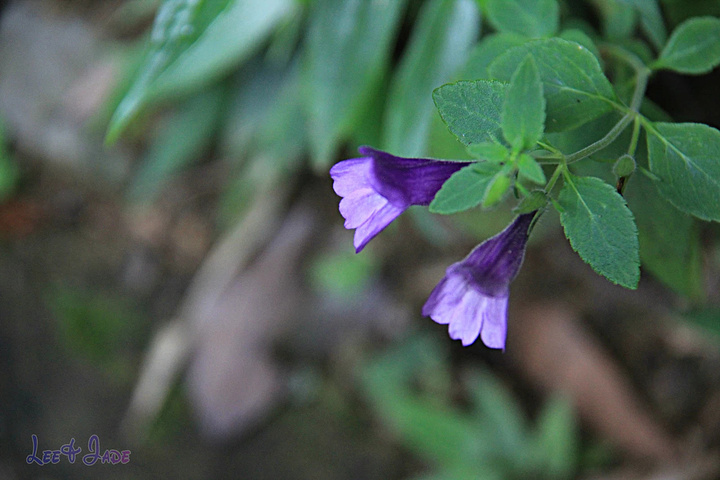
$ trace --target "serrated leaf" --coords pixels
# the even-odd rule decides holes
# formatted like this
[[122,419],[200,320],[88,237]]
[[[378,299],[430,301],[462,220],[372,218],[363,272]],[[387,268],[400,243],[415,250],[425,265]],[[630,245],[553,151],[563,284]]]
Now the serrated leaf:
[[501,117],[501,125],[504,137],[516,152],[534,147],[542,136],[545,119],[545,100],[543,94],[543,88],[536,65],[531,56],[527,56],[512,75],[506,94]]
[[577,29],[565,29],[557,36],[562,39],[580,44],[591,52],[597,58],[600,63],[601,59],[600,53],[591,37],[581,30]]
[[355,116],[359,114],[366,100],[372,95],[374,87],[386,68],[396,28],[405,4],[405,0],[389,2],[378,0],[319,0],[313,3],[306,47],[305,80],[306,91],[304,98],[309,121],[310,145],[315,165],[321,167],[327,164],[337,144],[352,126]]
[[503,167],[499,164],[490,162],[479,162],[465,167],[454,174],[444,183],[429,206],[429,210],[434,213],[445,214],[450,214],[474,208],[484,200],[488,188],[490,184]]
[[539,163],[534,158],[527,154],[521,154],[518,159],[518,167],[520,175],[537,184],[544,185],[547,181],[543,170]]
[[498,142],[502,139],[501,125],[501,112],[507,86],[499,82],[482,80],[462,81],[444,85],[434,90],[433,99],[442,119],[447,125],[449,130],[465,145],[484,142]]
[[653,64],[653,68],[674,70],[681,73],[694,74],[707,73],[720,63],[720,19],[713,17],[702,17],[698,18],[692,18],[684,22],[675,29],[657,61]]
[[491,34],[483,37],[470,53],[467,61],[459,77],[463,80],[487,79],[489,75],[486,68],[499,56],[509,49],[526,43],[528,40],[525,36],[513,33],[505,32]]
[[147,55],[125,97],[121,100],[110,121],[107,134],[108,143],[116,140],[126,127],[147,104],[158,99],[187,93],[216,80],[249,57],[276,24],[294,9],[294,3],[290,0],[223,0],[219,1],[201,0],[165,0],[158,11],[152,31]]
[[490,65],[489,70],[492,77],[501,81],[508,81],[526,56],[531,55],[536,63],[543,84],[544,94],[547,101],[545,131],[552,132],[570,130],[596,118],[613,109],[616,97],[610,83],[603,73],[595,56],[587,49],[576,43],[556,38],[547,40],[538,40],[513,48],[498,58]]
[[720,146],[720,131],[703,124],[685,123],[680,124],[670,123],[646,124],[650,171],[661,179],[655,184],[661,195],[677,208],[702,219],[720,221]]
[[667,33],[664,24],[661,10],[656,0],[619,0],[622,2],[635,8],[640,16],[640,21],[642,29],[656,49],[660,49],[665,43],[667,37]]
[[388,98],[385,127],[385,149],[410,158],[425,155],[429,129],[433,112],[431,94],[434,88],[450,79],[452,74],[466,61],[470,47],[475,43],[479,30],[479,11],[472,0],[434,0],[425,4],[422,9],[407,50],[393,79]]
[[502,32],[511,32],[523,35],[531,38],[550,37],[557,31],[559,19],[559,8],[556,0],[487,0],[486,5],[487,16],[491,24],[498,30]]
[[624,200],[613,187],[595,177],[578,177],[568,174],[564,185],[557,200],[561,208],[560,219],[566,235],[575,251],[598,273],[606,277],[612,282],[631,289],[636,288],[639,280],[639,251],[637,229],[633,217]]
[[634,214],[638,229],[641,261],[644,268],[663,283],[678,292],[692,298],[702,298],[702,291],[700,241],[699,229],[692,217],[678,210],[659,195],[652,181],[644,175],[638,173],[631,178],[625,190],[625,196]]
[[507,157],[509,153],[507,148],[501,144],[490,142],[484,142],[480,143],[472,144],[467,147],[467,152],[475,158],[498,163],[504,161]]

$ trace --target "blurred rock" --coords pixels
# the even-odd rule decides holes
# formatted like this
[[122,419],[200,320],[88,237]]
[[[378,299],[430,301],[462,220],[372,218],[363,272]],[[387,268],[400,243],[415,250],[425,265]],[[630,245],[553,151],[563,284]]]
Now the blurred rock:
[[515,325],[514,334],[508,337],[508,351],[522,373],[533,385],[549,392],[562,392],[572,399],[581,419],[602,437],[617,447],[626,455],[655,464],[672,463],[677,457],[677,449],[673,440],[649,413],[623,373],[613,360],[590,335],[581,328],[574,309],[562,304],[539,304],[531,304],[521,311],[514,312]]
[[17,149],[27,155],[64,168],[70,168],[86,172],[97,171],[116,180],[122,179],[128,171],[129,157],[118,148],[108,149],[103,146],[103,131],[89,131],[85,124],[101,105],[118,77],[118,69],[106,58],[101,37],[80,19],[63,15],[48,2],[32,1],[16,1],[7,7],[0,22],[0,116],[6,124],[9,136],[13,138]]
[[291,321],[303,302],[297,270],[300,258],[311,236],[316,219],[305,211],[295,211],[288,216],[270,242],[249,268],[245,270],[215,304],[202,317],[194,318],[192,323],[195,347],[188,374],[188,392],[203,432],[210,437],[225,438],[255,426],[280,400],[284,389],[279,370],[271,358],[272,341]]

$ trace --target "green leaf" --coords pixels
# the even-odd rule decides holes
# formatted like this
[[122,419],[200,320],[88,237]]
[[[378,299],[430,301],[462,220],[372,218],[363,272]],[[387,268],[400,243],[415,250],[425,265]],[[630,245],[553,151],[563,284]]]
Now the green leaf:
[[308,150],[307,128],[302,95],[302,81],[299,69],[292,68],[283,75],[283,84],[277,95],[274,96],[263,123],[258,129],[256,137],[257,147],[261,156],[274,159],[272,163],[276,170],[288,172],[297,167]]
[[473,412],[479,423],[496,439],[498,450],[505,452],[507,456],[511,458],[512,452],[523,451],[526,446],[526,419],[517,401],[495,376],[486,371],[480,371],[471,377],[472,382],[470,383]]
[[639,14],[642,29],[656,49],[660,50],[665,43],[667,37],[667,33],[664,24],[661,10],[656,0],[619,0],[622,2],[635,8]]
[[602,31],[605,37],[615,41],[628,38],[632,35],[636,24],[636,16],[634,8],[620,0],[607,0],[594,3],[600,11]]
[[361,112],[366,101],[372,97],[373,89],[386,70],[394,35],[405,4],[405,0],[391,2],[359,0],[318,0],[313,4],[306,47],[305,68],[305,92],[303,96],[309,120],[310,145],[315,167],[324,167],[330,160],[336,146],[352,127],[353,121]]
[[458,139],[462,143],[466,145],[485,142],[499,142],[501,138],[501,112],[507,86],[499,82],[482,80],[474,81],[461,81],[451,84],[447,84],[434,90],[433,97],[436,106],[443,120],[447,125],[449,129]]
[[498,163],[506,160],[509,153],[506,147],[500,144],[491,142],[481,142],[483,143],[472,144],[467,147],[467,152],[475,158]]
[[297,69],[273,68],[262,61],[252,61],[230,79],[229,97],[226,101],[218,146],[222,157],[236,159],[246,158],[248,152],[253,145],[260,128],[267,120],[269,110],[280,94],[281,88],[290,77],[297,74]]
[[60,340],[72,355],[87,361],[94,366],[109,369],[117,374],[119,368],[123,367],[122,354],[139,332],[138,326],[144,322],[135,311],[128,299],[119,294],[109,295],[101,291],[83,290],[67,286],[55,286],[48,293],[46,300],[55,315]]
[[121,100],[110,121],[107,134],[107,142],[114,142],[127,126],[148,103],[155,100],[188,93],[214,81],[247,59],[251,55],[279,21],[294,10],[294,3],[290,0],[166,0],[158,11],[151,34],[148,53],[125,97]]
[[703,124],[685,123],[680,124],[668,123],[646,123],[650,171],[658,177],[657,188],[661,195],[676,207],[701,219],[720,221],[720,146],[720,131]]
[[708,339],[716,343],[720,342],[720,309],[716,306],[707,306],[699,310],[688,312],[684,315],[686,320],[696,327],[700,329],[700,332],[709,334]]
[[680,25],[675,29],[657,61],[651,66],[658,69],[662,68],[688,74],[698,74],[707,73],[720,63],[720,19],[713,17],[703,17],[699,18],[691,18]]
[[433,113],[432,91],[436,86],[449,80],[451,76],[466,60],[470,48],[475,42],[479,31],[480,19],[477,7],[471,0],[433,0],[423,6],[418,23],[414,30],[406,53],[401,62],[390,89],[386,114],[386,128],[385,149],[404,156],[413,157],[425,155],[429,129]]
[[340,299],[351,300],[363,292],[370,282],[372,274],[377,270],[377,263],[371,255],[357,255],[348,250],[347,252],[323,255],[312,262],[309,269],[310,281],[317,291],[323,294],[329,294]]
[[489,77],[487,69],[493,60],[509,49],[513,47],[521,45],[527,42],[527,38],[522,35],[507,32],[505,33],[496,33],[485,36],[482,39],[470,53],[467,61],[459,77],[464,80],[468,80],[485,79]]
[[[219,221],[226,227],[234,225],[263,185],[296,171],[307,155],[308,150],[306,121],[303,104],[301,74],[298,64],[294,64],[289,68],[275,72],[279,77],[256,72],[241,88],[237,88],[239,94],[234,107],[229,107],[236,112],[224,121],[226,139],[221,145],[223,156],[241,161],[242,165],[232,172],[219,200]],[[252,108],[257,98],[264,99],[262,108]]]
[[434,213],[447,214],[455,213],[473,208],[480,204],[485,198],[490,184],[502,170],[503,166],[499,164],[490,162],[478,162],[465,167],[454,174],[444,183],[429,206],[429,210]]
[[516,152],[534,147],[542,136],[545,118],[545,100],[543,96],[543,88],[536,65],[531,56],[527,56],[511,77],[510,84],[507,90],[501,117],[501,125],[504,137]]
[[488,20],[497,30],[503,32],[511,32],[533,38],[550,37],[556,33],[559,21],[559,8],[556,0],[487,0],[486,5]]
[[630,180],[625,190],[625,196],[634,214],[637,224],[639,237],[640,255],[643,267],[664,284],[678,292],[692,298],[703,298],[701,273],[702,269],[699,229],[692,217],[678,210],[659,195],[652,180],[641,174],[636,174]]
[[501,201],[504,197],[512,183],[512,181],[506,174],[502,173],[503,174],[497,174],[491,181],[486,190],[485,197],[483,198],[482,205],[487,208],[495,205]]
[[12,194],[20,174],[18,166],[8,153],[6,146],[6,142],[4,122],[0,118],[0,202]]
[[441,397],[419,394],[413,384],[421,384],[430,374],[440,375],[442,379],[447,378],[447,362],[436,344],[426,337],[413,339],[382,355],[364,367],[362,373],[362,386],[374,408],[406,445],[422,457],[447,469],[454,471],[482,456],[493,446],[493,439],[488,435],[479,434],[477,426],[468,416],[449,408]]
[[557,36],[560,38],[569,41],[577,43],[581,45],[587,49],[597,58],[600,63],[601,59],[600,53],[591,37],[581,30],[577,29],[568,29],[563,31]]
[[529,195],[523,198],[517,206],[513,209],[513,213],[518,214],[530,213],[545,207],[548,203],[548,199],[544,191],[539,189],[531,191]]
[[542,470],[547,478],[558,479],[571,478],[579,461],[578,443],[579,439],[571,404],[563,398],[552,398],[543,408],[538,419],[535,446],[543,466]]
[[392,413],[386,421],[396,430],[407,445],[424,457],[448,468],[453,468],[468,461],[469,447],[467,446],[477,442],[477,433],[476,428],[457,412],[442,408],[427,401],[421,401],[405,394],[394,399],[395,404],[392,408]]
[[543,170],[539,163],[534,158],[527,154],[523,153],[518,157],[518,167],[520,175],[537,184],[544,185],[547,181]]
[[135,177],[129,191],[129,195],[133,200],[152,201],[166,182],[180,170],[194,160],[210,145],[218,126],[218,121],[226,99],[224,88],[217,87],[213,89],[203,92],[186,102],[176,114],[168,122],[153,141],[144,157],[139,171]]
[[567,173],[565,183],[558,197],[558,202],[561,208],[560,219],[566,235],[575,251],[598,273],[606,277],[612,282],[631,289],[636,288],[639,280],[639,253],[637,229],[633,217],[624,200],[610,185],[595,177],[576,177]]
[[508,81],[521,63],[528,55],[532,56],[537,65],[544,89],[544,93],[547,103],[546,114],[547,118],[545,126],[546,131],[555,132],[573,129],[604,114],[614,108],[616,98],[610,83],[603,73],[595,56],[587,49],[576,43],[556,38],[547,40],[538,40],[513,48],[498,58],[490,65],[489,70],[492,77],[501,81]]
[[[294,11],[294,2],[287,0],[229,0],[225,8],[209,19],[207,26],[194,42],[169,64],[158,78],[154,87],[159,96],[175,95],[179,92],[188,92],[219,78],[249,58],[280,21]],[[207,0],[198,2],[194,3],[212,3]]]

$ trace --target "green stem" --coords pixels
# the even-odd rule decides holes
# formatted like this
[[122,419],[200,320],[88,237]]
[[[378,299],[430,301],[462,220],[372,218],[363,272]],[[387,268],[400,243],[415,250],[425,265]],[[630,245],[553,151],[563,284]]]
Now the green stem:
[[636,113],[632,111],[628,111],[608,133],[602,138],[588,146],[566,157],[566,163],[571,164],[583,159],[605,148],[615,141],[618,137],[636,116]]
[[539,163],[544,165],[549,164],[557,164],[563,160],[564,156],[561,151],[551,145],[545,143],[540,141],[538,143],[542,148],[550,153],[550,155],[535,156],[531,154],[535,160]]
[[546,195],[549,195],[552,190],[560,175],[566,168],[565,163],[561,163],[557,165],[557,166],[550,179],[546,185],[545,190]]
[[635,71],[637,75],[636,86],[631,102],[630,108],[635,111],[638,111],[644,95],[651,70],[647,67],[637,55],[616,45],[606,44],[601,47],[603,51],[629,64]]
[[641,124],[639,116],[634,119],[633,130],[631,140],[628,149],[628,154],[634,157],[638,142],[640,129]]
[[561,151],[553,146],[544,142],[540,141],[537,143],[544,149],[554,154],[559,158],[563,157],[563,155]]
[[540,217],[544,212],[547,208],[542,208],[538,210],[537,210],[528,228],[528,235],[530,235]]
[[[633,120],[638,126],[639,111],[646,91],[648,79],[651,72],[642,62],[637,56],[621,48],[613,46],[606,46],[605,50],[609,53],[625,61],[635,69],[636,73],[636,85],[633,94],[630,106],[625,112],[624,116],[615,125],[604,137],[590,145],[566,157],[566,164],[570,164],[583,159],[609,146],[625,129]],[[637,138],[634,139],[635,147],[637,142]]]
[[528,196],[530,192],[520,183],[518,182],[515,183],[515,188],[524,196]]

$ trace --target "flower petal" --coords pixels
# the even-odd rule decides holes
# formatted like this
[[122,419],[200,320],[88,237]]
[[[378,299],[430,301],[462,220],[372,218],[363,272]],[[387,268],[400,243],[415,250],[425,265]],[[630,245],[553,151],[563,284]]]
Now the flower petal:
[[502,296],[500,297],[486,297],[487,301],[483,311],[483,320],[481,332],[481,337],[484,344],[489,348],[504,349],[505,347],[507,332],[507,314],[508,296]]
[[361,251],[369,241],[379,233],[405,210],[405,208],[400,208],[388,202],[373,213],[371,217],[366,220],[363,224],[357,227],[354,237],[354,246],[357,254]]
[[451,313],[460,303],[468,285],[462,275],[454,274],[449,268],[446,275],[433,290],[430,296],[423,307],[422,312],[423,316],[429,316],[436,322],[440,324],[446,324],[450,323]]
[[388,203],[386,199],[369,188],[363,188],[342,199],[339,205],[339,210],[341,214],[346,220],[344,226],[349,229],[356,228],[370,219],[374,214]]
[[454,173],[470,164],[470,162],[450,161],[431,159],[398,157],[385,152],[366,147],[359,147],[360,153],[373,158],[374,173],[371,178],[377,191],[394,203],[404,203],[410,205],[429,205],[441,187]]
[[532,213],[519,216],[503,231],[475,248],[466,258],[448,267],[445,277],[440,281],[430,295],[422,310],[423,314],[429,316],[437,323],[449,325],[448,330],[451,338],[462,341],[464,346],[470,345],[480,336],[484,344],[490,348],[504,349],[507,335],[507,308],[510,283],[517,274],[523,260],[529,224],[533,217]]
[[334,181],[333,186],[334,190],[339,196],[344,197],[352,194],[354,191],[365,188],[371,188],[371,184],[369,178],[371,174],[373,158],[368,157],[364,157],[341,161],[333,166],[330,170],[330,175]]
[[519,271],[523,261],[525,248],[528,236],[528,228],[534,216],[534,212],[520,215],[501,232],[479,245],[464,259],[460,263],[464,265],[471,273],[474,278],[474,283],[482,292],[496,297],[506,294],[509,285]]
[[467,346],[473,343],[478,337],[483,326],[483,322],[486,317],[484,313],[484,309],[488,301],[487,297],[472,289],[468,289],[463,297],[461,302],[455,310],[453,317],[449,325],[449,334],[452,339],[461,340],[463,346]]
[[341,161],[330,169],[334,191],[343,198],[340,203],[340,212],[346,220],[345,227],[349,229],[356,228],[354,243],[357,252],[361,251],[367,243],[371,239],[411,205],[428,205],[442,185],[454,173],[470,163],[466,162],[452,162],[430,159],[415,159],[398,157],[369,147],[360,147],[359,150],[363,157]]

